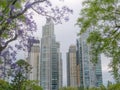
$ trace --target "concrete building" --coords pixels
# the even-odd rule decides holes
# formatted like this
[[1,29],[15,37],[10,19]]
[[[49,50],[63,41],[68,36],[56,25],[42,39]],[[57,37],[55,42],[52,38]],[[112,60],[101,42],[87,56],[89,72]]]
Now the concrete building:
[[27,75],[28,79],[33,80],[40,81],[40,77],[39,79],[40,75],[39,72],[40,74],[40,65],[39,67],[40,63],[39,65],[40,53],[40,42],[41,41],[37,40],[36,41],[31,48],[31,50],[28,54],[28,57],[27,62],[32,66],[32,70],[31,71],[28,75],[28,77]]
[[77,72],[78,74],[77,69],[76,56],[76,46],[75,45],[71,45],[69,48],[69,50],[67,54],[67,86],[75,87],[79,87],[78,86],[77,82],[78,84],[78,79],[77,81],[78,77],[76,76],[78,76]]
[[83,87],[97,87],[101,85],[102,85],[102,76],[101,63],[101,59],[99,54],[98,58],[98,63],[95,65],[91,62],[93,55],[90,54],[91,48],[92,47],[88,44],[87,43],[87,38],[89,34],[89,31],[85,32],[87,33],[82,34],[78,40],[77,41],[77,64],[80,65],[80,86]]
[[40,61],[40,85],[43,89],[44,90],[57,90],[59,89],[61,80],[59,80],[61,75],[60,73],[62,73],[60,67],[61,69],[60,64],[63,64],[59,62],[62,60],[61,59],[61,56],[59,48],[59,44],[56,42],[54,32],[54,25],[53,21],[49,18],[47,18],[46,23],[43,27],[41,42],[41,46]]

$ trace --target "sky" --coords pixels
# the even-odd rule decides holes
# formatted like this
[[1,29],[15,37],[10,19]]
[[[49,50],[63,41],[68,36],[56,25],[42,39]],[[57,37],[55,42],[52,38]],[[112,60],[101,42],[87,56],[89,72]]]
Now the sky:
[[[63,84],[65,87],[67,83],[66,68],[66,54],[68,51],[70,45],[73,44],[71,45],[75,44],[74,45],[76,44],[76,39],[78,38],[77,34],[79,31],[79,27],[75,25],[76,23],[76,21],[79,16],[80,11],[82,7],[82,1],[84,0],[64,0],[64,2],[59,2],[59,0],[52,0],[50,1],[54,4],[52,5],[56,5],[59,6],[66,5],[70,8],[73,9],[74,12],[73,15],[70,15],[70,19],[69,22],[63,22],[63,24],[61,24],[55,25],[55,31],[56,39],[59,43],[60,41],[60,49],[62,53],[63,67]],[[109,59],[107,58],[102,54],[101,56],[102,64],[102,68],[103,80],[103,84],[106,85],[108,80],[111,81],[113,81],[112,76],[111,77],[110,73],[108,73],[109,70],[107,66],[109,62]],[[45,23],[45,18],[43,17],[41,17],[37,14],[35,14],[34,17],[35,21],[37,24],[37,26],[38,32],[36,36],[40,39],[41,37],[42,31],[42,27]]]

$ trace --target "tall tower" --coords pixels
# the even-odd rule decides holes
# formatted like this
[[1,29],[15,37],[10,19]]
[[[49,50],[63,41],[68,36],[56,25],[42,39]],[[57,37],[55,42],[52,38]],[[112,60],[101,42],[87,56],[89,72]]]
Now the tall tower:
[[67,86],[77,87],[78,86],[77,81],[77,70],[76,57],[76,46],[75,45],[71,45],[69,48],[69,52],[67,54]]
[[58,55],[59,65],[58,64],[59,68],[59,88],[63,87],[62,86],[62,81],[63,83],[62,78],[63,74],[62,71],[63,67],[62,69],[62,55],[60,51],[60,46],[59,42],[55,43],[57,44],[57,51]]
[[31,80],[35,80],[39,81],[39,76],[40,78],[39,74],[40,76],[39,71],[39,65],[40,51],[40,41],[38,40],[36,40],[31,48],[31,50],[28,54],[27,62],[32,66],[31,74],[30,72],[27,77]]
[[83,87],[97,87],[101,85],[102,85],[102,76],[101,63],[101,59],[99,54],[98,59],[98,63],[95,65],[91,62],[92,56],[90,53],[91,49],[91,47],[88,43],[87,45],[87,38],[89,35],[89,31],[88,31],[83,34],[81,36],[77,41],[77,64],[81,65],[80,66],[80,86]]
[[53,21],[49,18],[47,18],[46,23],[43,27],[41,42],[41,46],[40,61],[40,87],[41,85],[43,89],[46,90],[58,90],[59,86],[59,72],[60,74],[59,69],[59,52],[60,54],[58,44],[55,39],[54,30],[54,25]]

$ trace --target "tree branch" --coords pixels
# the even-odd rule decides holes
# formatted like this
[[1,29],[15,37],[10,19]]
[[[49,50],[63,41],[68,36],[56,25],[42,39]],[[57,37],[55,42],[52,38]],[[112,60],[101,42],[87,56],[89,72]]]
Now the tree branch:
[[[8,19],[12,20],[11,21],[16,18],[22,15],[29,9],[34,5],[38,3],[41,3],[47,1],[45,0],[37,0],[39,1],[35,1],[32,3],[28,5],[30,6],[23,8],[25,9],[21,12],[20,12],[17,14],[13,16],[10,16]],[[7,22],[6,22],[4,26],[1,28],[0,33],[0,37],[5,30],[6,28],[6,25],[10,24]],[[11,4],[16,4],[14,3],[18,0],[16,0]],[[9,8],[9,7],[8,6],[8,8]]]
[[115,26],[115,27],[120,29],[120,26],[118,25]]
[[16,33],[14,37],[15,38],[9,39],[11,40],[6,41],[5,45],[3,46],[0,45],[0,54],[1,52],[1,51],[5,49],[8,45],[9,43],[17,39],[18,35]]
[[53,19],[54,21],[55,19],[55,18],[47,14],[40,13],[32,7],[31,6],[32,10],[33,10],[38,14],[40,15],[49,17]]
[[18,0],[14,0],[12,3],[13,6],[17,1]]
[[[14,6],[12,5],[16,5],[14,4],[18,1],[16,0],[14,0],[11,5]],[[10,15],[11,16],[12,16],[12,12],[13,10],[11,6]]]
[[30,8],[34,5],[38,3],[41,3],[47,1],[45,0],[41,0],[39,1],[39,0],[32,3],[27,7],[25,7],[23,11],[15,15],[10,17],[12,19],[16,18],[22,15]]

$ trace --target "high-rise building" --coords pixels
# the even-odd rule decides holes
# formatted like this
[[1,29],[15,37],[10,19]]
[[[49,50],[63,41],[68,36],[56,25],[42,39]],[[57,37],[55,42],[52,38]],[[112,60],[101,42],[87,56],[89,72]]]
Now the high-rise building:
[[59,88],[63,87],[62,86],[62,75],[63,77],[62,68],[62,57],[61,59],[62,55],[60,51],[60,46],[59,42],[55,43],[57,44],[57,51],[58,55],[59,65],[58,64],[59,68]]
[[46,23],[43,27],[41,42],[41,46],[40,61],[40,85],[43,89],[44,90],[58,90],[58,89],[60,85],[59,85],[61,81],[58,79],[62,79],[60,77],[61,74],[59,73],[62,73],[60,69],[62,67],[58,66],[60,65],[61,56],[60,58],[61,55],[59,49],[59,44],[56,42],[54,32],[54,24],[52,20],[53,19],[47,18]]
[[40,69],[39,65],[40,51],[40,41],[38,40],[36,40],[31,48],[31,50],[28,54],[27,62],[31,65],[32,68],[30,74],[29,72],[27,78],[28,76],[28,79],[32,80],[41,81],[39,80],[40,74],[39,75]]
[[92,57],[94,57],[90,54],[91,48],[92,47],[88,44],[87,43],[87,38],[89,34],[89,31],[87,31],[87,32],[81,35],[81,36],[77,41],[77,64],[80,65],[80,86],[83,87],[97,87],[101,85],[102,85],[102,76],[101,63],[101,59],[99,54],[98,56],[98,61],[96,65],[94,65],[91,61]]
[[78,76],[77,72],[77,68],[76,57],[76,46],[75,45],[71,45],[69,48],[69,50],[67,54],[67,86],[76,87],[78,87],[78,81],[77,78],[78,80],[77,74]]

